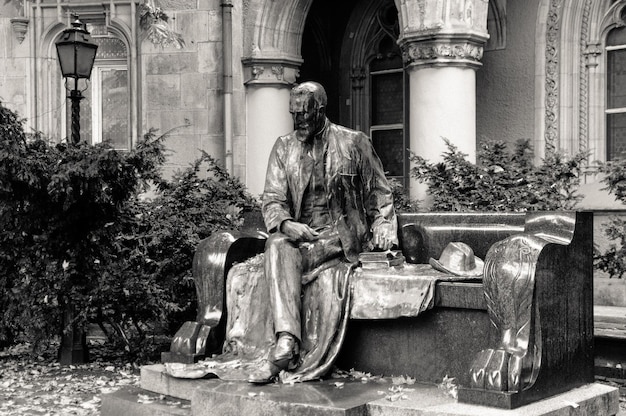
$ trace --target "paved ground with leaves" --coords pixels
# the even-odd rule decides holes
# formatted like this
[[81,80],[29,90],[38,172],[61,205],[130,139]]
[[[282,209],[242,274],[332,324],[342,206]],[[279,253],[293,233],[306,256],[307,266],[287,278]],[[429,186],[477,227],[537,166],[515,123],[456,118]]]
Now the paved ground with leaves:
[[[20,416],[24,415],[55,416],[95,416],[100,414],[101,395],[112,392],[123,386],[139,384],[139,368],[135,365],[127,363],[117,354],[102,344],[91,344],[90,349],[91,363],[77,366],[60,366],[56,361],[56,353],[58,346],[54,345],[39,354],[33,354],[29,345],[20,345],[0,351],[0,416]],[[398,380],[386,393],[389,400],[401,400],[405,389],[409,388],[407,380]],[[626,416],[626,391],[624,387],[613,382],[604,381],[610,384],[620,386],[622,394],[618,416]],[[138,403],[151,403],[162,399],[156,395],[139,394],[137,399]],[[450,386],[439,386],[450,391]],[[337,381],[337,387],[341,388],[341,381]],[[352,373],[343,376],[354,376]]]
[[100,415],[101,394],[111,392],[125,385],[137,385],[139,378],[139,368],[124,362],[105,347],[96,345],[90,345],[91,363],[77,366],[60,366],[56,361],[56,345],[38,354],[33,354],[28,345],[21,345],[0,351],[0,416],[37,415],[55,416],[78,415],[83,416]]

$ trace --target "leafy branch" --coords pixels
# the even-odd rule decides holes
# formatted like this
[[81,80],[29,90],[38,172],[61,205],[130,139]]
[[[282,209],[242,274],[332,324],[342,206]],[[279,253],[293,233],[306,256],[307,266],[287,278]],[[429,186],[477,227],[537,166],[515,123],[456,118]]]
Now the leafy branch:
[[148,0],[140,5],[140,26],[144,33],[144,37],[151,41],[154,44],[163,47],[171,45],[178,49],[185,48],[185,43],[181,34],[176,32],[169,27],[169,17],[161,8],[156,6],[152,0]]
[[[594,264],[597,269],[608,273],[610,278],[616,277],[621,279],[626,272],[626,221],[620,217],[614,216],[603,227],[604,233],[611,242],[607,250],[603,253],[597,253],[594,257]],[[599,172],[605,175],[601,181],[608,186],[604,189],[615,196],[616,200],[626,204],[626,159],[623,154],[620,159],[606,162],[599,165]]]

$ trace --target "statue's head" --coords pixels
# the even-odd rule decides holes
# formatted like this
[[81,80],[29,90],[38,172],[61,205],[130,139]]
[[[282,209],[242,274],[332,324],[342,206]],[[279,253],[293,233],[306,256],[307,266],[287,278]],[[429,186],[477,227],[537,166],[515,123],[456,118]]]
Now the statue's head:
[[294,128],[297,134],[302,140],[306,140],[322,130],[325,124],[326,116],[327,95],[323,86],[316,82],[305,82],[294,87],[291,91],[290,97],[289,110],[292,115],[294,123]]

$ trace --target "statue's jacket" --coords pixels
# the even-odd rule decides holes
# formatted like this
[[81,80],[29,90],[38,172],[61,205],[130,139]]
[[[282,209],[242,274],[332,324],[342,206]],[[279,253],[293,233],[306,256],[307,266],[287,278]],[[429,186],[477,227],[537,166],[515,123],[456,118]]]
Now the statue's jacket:
[[[371,229],[386,222],[391,225],[396,235],[397,222],[393,205],[392,190],[385,176],[381,162],[375,152],[368,136],[363,133],[337,125],[327,120],[325,126],[321,133],[325,142],[324,163],[324,179],[326,198],[333,225],[337,229],[346,258],[351,261],[356,261],[359,253],[371,248]],[[263,197],[262,211],[266,227],[271,234],[279,229],[282,222],[288,219],[297,221],[301,218],[303,197],[313,171],[314,160],[308,151],[309,145],[294,132],[278,138],[270,154]]]

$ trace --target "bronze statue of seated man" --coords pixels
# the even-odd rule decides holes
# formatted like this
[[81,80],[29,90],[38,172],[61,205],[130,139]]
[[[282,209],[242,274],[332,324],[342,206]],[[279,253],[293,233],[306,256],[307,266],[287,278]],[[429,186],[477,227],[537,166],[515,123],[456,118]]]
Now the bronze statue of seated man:
[[[322,288],[308,302],[303,288],[327,269],[344,264],[355,265],[361,252],[375,249],[388,250],[397,242],[397,221],[393,203],[392,191],[384,173],[382,164],[366,134],[331,123],[326,116],[327,96],[323,86],[314,82],[306,82],[293,88],[290,97],[289,110],[293,117],[294,131],[277,139],[270,155],[262,201],[262,214],[269,235],[262,261],[262,290],[255,290],[247,296],[268,295],[261,306],[271,317],[273,340],[268,344],[265,335],[258,335],[259,342],[269,346],[263,360],[258,360],[256,354],[246,380],[255,383],[267,383],[283,370],[295,369],[304,362],[301,352],[310,354],[316,347],[321,329],[310,327],[312,312],[306,303],[318,304],[317,296],[325,296]],[[317,325],[322,326],[328,321],[322,310],[338,310],[342,307],[321,308]],[[320,359],[307,366],[320,367],[323,360],[333,360],[325,353],[320,353]],[[235,348],[237,354],[256,341],[247,335],[247,347]],[[244,324],[239,322],[232,325],[250,327],[255,325],[249,320]],[[349,286],[338,277],[335,287]],[[309,325],[308,336],[303,334],[302,325]],[[320,343],[332,343],[341,333]],[[236,278],[229,275],[231,285],[237,285]],[[246,280],[247,290],[252,291],[248,277]],[[343,315],[347,316],[348,312],[344,302]],[[255,302],[245,299],[246,306]],[[227,303],[231,292],[227,290]],[[336,276],[350,273],[343,271]],[[259,310],[260,319],[265,319]],[[331,332],[338,333],[335,327]]]

